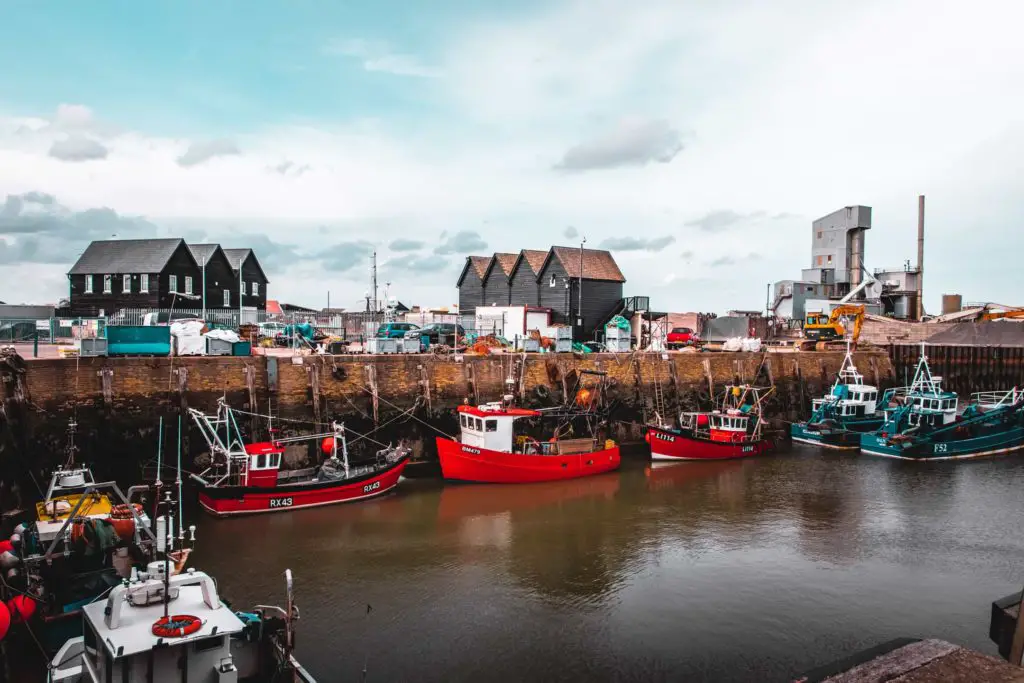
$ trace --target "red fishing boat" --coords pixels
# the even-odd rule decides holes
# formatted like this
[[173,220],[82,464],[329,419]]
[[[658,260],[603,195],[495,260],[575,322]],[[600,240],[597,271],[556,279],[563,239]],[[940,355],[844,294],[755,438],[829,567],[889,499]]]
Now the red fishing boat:
[[[620,464],[619,446],[610,440],[601,441],[595,436],[597,423],[603,419],[600,403],[602,395],[600,385],[596,388],[579,387],[575,394],[575,405],[535,410],[518,408],[511,405],[512,397],[507,395],[503,402],[475,406],[463,405],[458,408],[461,429],[459,439],[436,437],[438,453],[444,479],[482,483],[525,483],[571,479],[604,473],[617,469]],[[560,423],[550,440],[541,441],[524,433],[516,433],[517,420],[554,417]],[[563,438],[573,424],[585,422],[592,436],[583,438]],[[604,373],[587,371],[580,374],[604,377]]]
[[[218,414],[211,416],[193,409],[188,410],[208,443],[213,463],[209,468],[191,477],[200,485],[199,499],[202,507],[214,516],[223,516],[278,511],[356,501],[385,494],[397,485],[410,455],[409,448],[388,446],[378,451],[370,462],[350,462],[344,425],[332,422],[332,432],[292,437],[277,438],[271,425],[269,441],[244,444],[232,410],[223,400],[218,400]],[[319,440],[323,452],[329,456],[319,466],[293,470],[281,470],[281,464],[286,444]]]
[[646,440],[650,445],[653,460],[712,460],[748,457],[763,454],[774,447],[774,443],[763,435],[762,402],[773,390],[745,385],[728,385],[720,409],[707,412],[690,412],[679,415],[679,426],[649,425]]

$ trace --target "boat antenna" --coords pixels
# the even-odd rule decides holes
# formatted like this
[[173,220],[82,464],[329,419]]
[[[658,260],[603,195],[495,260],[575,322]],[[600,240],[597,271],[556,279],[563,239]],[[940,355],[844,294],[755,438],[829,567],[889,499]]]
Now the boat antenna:
[[182,452],[181,454],[182,438],[182,421],[180,413],[178,419],[177,465],[177,477],[176,481],[177,489],[179,512],[178,522],[179,544],[182,544],[184,539],[183,516],[183,502],[182,489],[181,462]]

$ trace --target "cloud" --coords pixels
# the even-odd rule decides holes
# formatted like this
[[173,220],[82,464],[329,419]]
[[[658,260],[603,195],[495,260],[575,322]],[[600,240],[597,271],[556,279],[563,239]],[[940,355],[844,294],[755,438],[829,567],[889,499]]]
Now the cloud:
[[603,240],[601,244],[602,248],[613,251],[642,251],[657,252],[675,242],[675,237],[668,235],[654,238],[624,237],[614,237]]
[[576,228],[572,226],[568,226],[563,233],[564,237],[568,239],[572,239],[577,238],[579,234]]
[[653,162],[670,163],[684,147],[679,132],[663,119],[642,122],[622,125],[588,141],[569,148],[555,168],[568,171],[581,171],[632,166],[643,166]]
[[298,177],[310,170],[310,166],[306,164],[299,165],[291,161],[286,160],[278,164],[269,167],[270,170],[284,176],[294,177]]
[[385,265],[390,270],[398,270],[409,271],[419,273],[432,273],[444,270],[452,264],[449,260],[437,255],[418,256],[409,254],[388,260]]
[[388,246],[389,250],[395,252],[403,252],[414,251],[422,249],[426,244],[422,241],[405,238],[400,238],[392,241]]
[[[696,227],[705,231],[711,232],[728,229],[744,222],[760,219],[765,216],[765,212],[759,211],[748,213],[741,213],[731,210],[717,210],[712,211],[697,219],[691,220],[684,224],[689,227]],[[774,218],[781,220],[780,216],[789,217],[789,214],[780,214]]]
[[713,268],[738,265],[743,262],[757,261],[761,259],[760,255],[755,253],[749,253],[745,256],[725,255],[717,258],[709,262],[709,266]]
[[370,266],[370,257],[373,252],[373,246],[367,241],[356,241],[337,243],[320,252],[317,256],[325,268],[341,273],[347,272],[359,265],[365,265],[368,270]]
[[54,119],[54,125],[58,127],[67,129],[74,128],[90,128],[95,122],[92,110],[88,106],[73,104],[62,104],[58,105]]
[[[52,236],[55,240],[71,244],[87,242],[93,239],[106,238],[113,234],[128,233],[123,236],[148,234],[156,230],[155,226],[143,218],[124,216],[109,208],[95,208],[76,212],[60,204],[53,195],[35,191],[31,191],[18,195],[8,195],[0,210],[0,235],[10,235],[27,234]],[[57,253],[63,253],[74,247],[57,247]]]
[[473,252],[484,252],[487,248],[487,244],[477,232],[473,231],[460,231],[450,236],[434,249],[434,253],[439,255],[456,254],[467,254]]
[[234,142],[224,139],[217,139],[208,141],[192,142],[185,153],[177,159],[178,166],[191,167],[205,162],[215,157],[239,155],[241,151]]
[[440,69],[425,65],[413,55],[395,52],[385,43],[354,39],[329,44],[325,51],[329,54],[338,55],[360,61],[362,68],[367,71],[385,73],[393,75],[423,78],[436,78],[443,75]]
[[80,162],[105,159],[110,151],[104,145],[93,139],[78,135],[73,135],[65,139],[53,142],[48,152],[49,156],[62,161],[73,162]]

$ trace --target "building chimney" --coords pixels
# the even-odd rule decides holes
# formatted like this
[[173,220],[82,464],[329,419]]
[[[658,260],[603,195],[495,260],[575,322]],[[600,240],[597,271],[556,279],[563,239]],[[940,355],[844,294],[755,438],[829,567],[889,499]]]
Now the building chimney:
[[924,231],[925,209],[925,195],[919,195],[918,218],[918,243],[917,266],[917,299],[916,306],[917,320],[922,320],[924,315],[923,292],[923,272],[924,250]]

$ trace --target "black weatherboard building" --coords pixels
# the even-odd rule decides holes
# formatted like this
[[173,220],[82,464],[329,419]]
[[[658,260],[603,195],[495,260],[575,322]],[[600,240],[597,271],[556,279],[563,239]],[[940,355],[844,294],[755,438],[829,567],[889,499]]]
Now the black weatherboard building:
[[[538,306],[552,310],[552,322],[573,325],[577,339],[589,338],[624,306],[623,289],[625,278],[609,251],[556,246],[546,251],[523,250],[513,259],[511,254],[497,253],[491,257],[469,256],[458,282],[461,315],[474,315],[477,306]],[[580,294],[582,285],[582,309]]]
[[[267,289],[269,281],[256,256],[252,249],[244,248],[223,250],[231,266],[235,285],[236,294],[241,290],[241,305],[243,309],[261,311],[266,311]],[[238,300],[234,299],[233,307],[238,307]]]
[[201,268],[183,239],[177,238],[165,239],[113,240],[91,242],[68,273],[70,289],[69,304],[72,315],[94,316],[113,315],[119,310],[127,308],[170,308],[173,304],[181,308],[185,300],[179,294],[196,295],[200,293]]
[[123,309],[203,309],[205,284],[205,306],[207,310],[238,310],[240,287],[244,284],[246,290],[240,304],[244,310],[266,311],[267,279],[251,249],[224,250],[217,244],[188,245],[180,238],[94,241],[88,246],[68,273],[70,314],[84,316],[112,316]]

